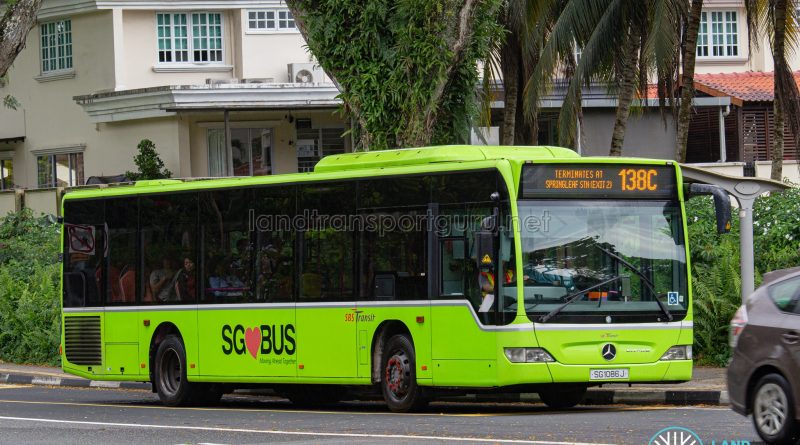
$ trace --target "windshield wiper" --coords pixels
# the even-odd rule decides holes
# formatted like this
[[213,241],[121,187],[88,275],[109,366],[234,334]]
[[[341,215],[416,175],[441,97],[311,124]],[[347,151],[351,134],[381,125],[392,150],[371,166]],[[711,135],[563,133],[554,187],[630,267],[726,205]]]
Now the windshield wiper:
[[544,323],[562,311],[567,306],[577,300],[585,294],[590,291],[611,283],[620,279],[620,275],[607,280],[606,280],[582,290],[570,294],[565,297],[565,302],[547,314],[540,317],[539,322]]
[[655,287],[649,278],[644,273],[629,262],[620,256],[596,244],[595,247],[614,259],[621,263],[641,278],[641,279],[646,285],[655,299],[660,309],[668,319],[668,321],[672,321],[674,318],[664,303],[660,301]]

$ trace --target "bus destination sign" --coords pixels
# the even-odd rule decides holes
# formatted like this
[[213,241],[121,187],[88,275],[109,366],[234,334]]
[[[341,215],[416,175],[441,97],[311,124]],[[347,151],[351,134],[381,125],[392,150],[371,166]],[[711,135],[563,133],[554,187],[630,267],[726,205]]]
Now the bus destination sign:
[[523,198],[562,196],[604,198],[634,198],[638,199],[657,198],[672,198],[676,191],[675,171],[673,166],[661,165],[583,164],[537,164],[524,166],[523,175],[522,194]]

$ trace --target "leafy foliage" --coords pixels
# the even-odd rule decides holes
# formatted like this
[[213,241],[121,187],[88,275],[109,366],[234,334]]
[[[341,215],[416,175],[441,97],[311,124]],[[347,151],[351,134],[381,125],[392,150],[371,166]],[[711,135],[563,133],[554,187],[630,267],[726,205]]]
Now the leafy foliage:
[[[700,361],[712,364],[725,365],[730,355],[728,344],[728,328],[730,320],[741,303],[739,232],[738,220],[734,217],[731,233],[723,235],[716,234],[713,204],[711,198],[695,198],[686,203],[692,263],[694,299],[696,352]],[[800,207],[800,189],[793,188],[782,193],[762,197],[756,200],[753,213],[754,221],[754,241],[756,284],[760,283],[762,274],[774,270],[800,265],[800,215],[797,211]]]
[[355,124],[354,139],[360,149],[378,149],[446,143],[466,142],[469,130],[478,113],[477,96],[478,73],[476,61],[485,58],[493,41],[502,35],[496,18],[502,0],[370,0],[364,1],[342,0],[291,0],[286,2],[292,8],[310,49],[326,71],[339,85],[343,102],[343,111],[351,115]]
[[14,362],[45,364],[58,364],[59,359],[57,350],[60,339],[59,273],[60,269],[57,259],[59,236],[58,226],[48,217],[37,218],[27,209],[15,214],[9,214],[0,220],[0,360]]
[[126,176],[132,180],[168,179],[172,176],[171,170],[166,169],[164,163],[161,159],[156,150],[155,144],[150,139],[142,139],[138,145],[139,152],[134,158],[134,162],[138,169],[138,172],[126,172]]

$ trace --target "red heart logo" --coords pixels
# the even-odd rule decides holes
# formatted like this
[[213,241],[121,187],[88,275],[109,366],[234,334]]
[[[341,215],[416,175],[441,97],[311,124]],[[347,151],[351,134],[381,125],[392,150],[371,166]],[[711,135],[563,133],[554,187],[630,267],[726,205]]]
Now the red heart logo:
[[262,336],[260,328],[247,328],[245,334],[245,341],[248,352],[256,359],[261,344]]

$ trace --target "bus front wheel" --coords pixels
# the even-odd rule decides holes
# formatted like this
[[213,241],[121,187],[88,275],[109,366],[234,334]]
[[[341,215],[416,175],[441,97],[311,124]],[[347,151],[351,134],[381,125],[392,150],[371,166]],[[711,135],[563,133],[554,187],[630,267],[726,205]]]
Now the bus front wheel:
[[392,412],[407,412],[422,409],[427,403],[427,399],[423,389],[416,382],[416,364],[414,348],[410,339],[405,335],[393,335],[387,342],[382,357],[381,374],[381,387],[384,399]]
[[155,385],[160,401],[168,406],[179,406],[191,403],[192,391],[192,386],[186,377],[186,359],[185,348],[180,338],[170,334],[159,344],[155,358]]
[[583,386],[577,386],[575,387],[560,387],[539,391],[539,396],[543,403],[552,409],[564,409],[571,408],[579,404],[584,398],[588,389]]

